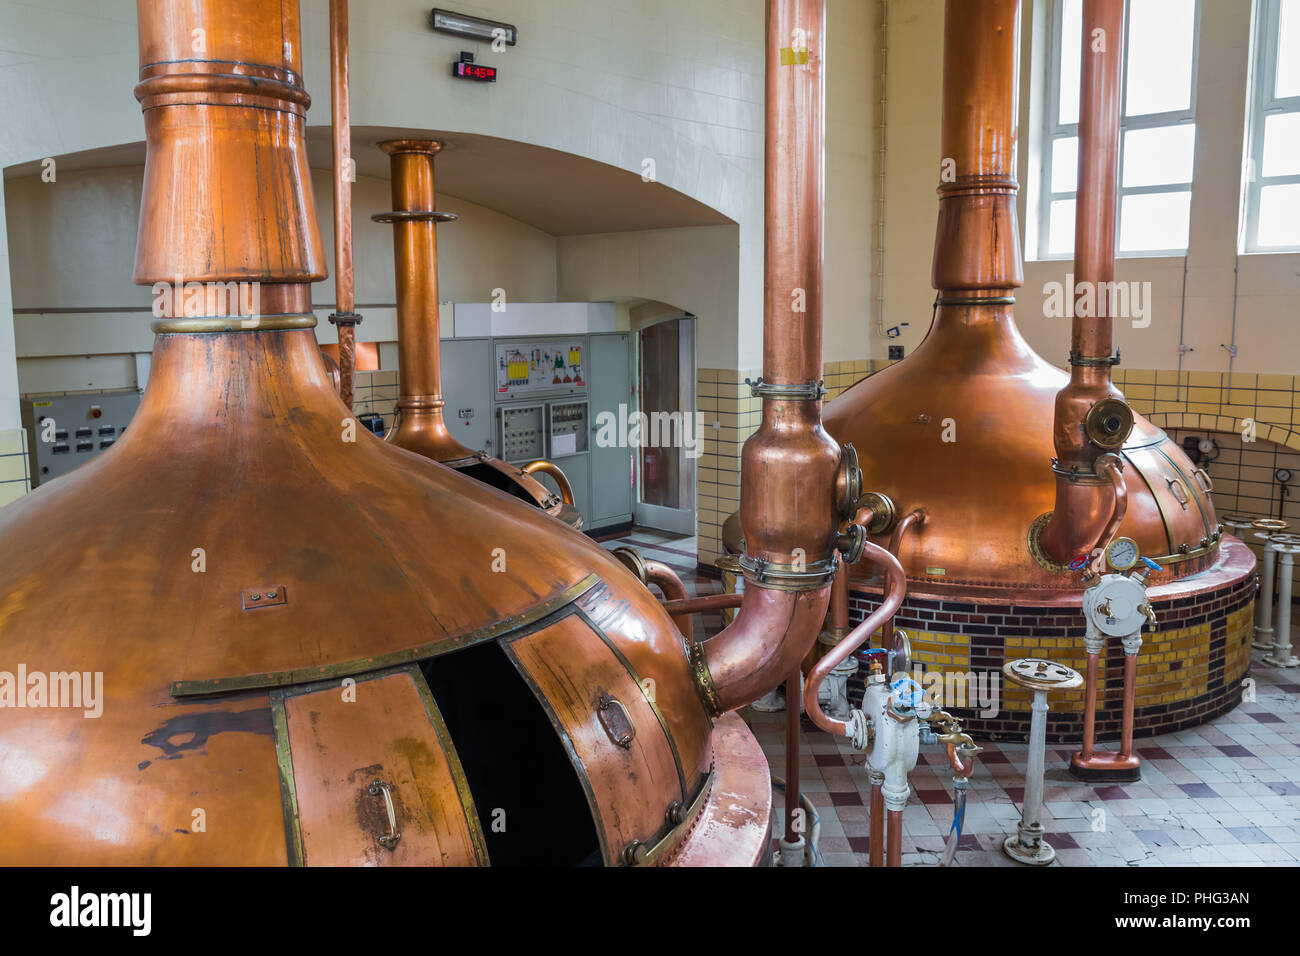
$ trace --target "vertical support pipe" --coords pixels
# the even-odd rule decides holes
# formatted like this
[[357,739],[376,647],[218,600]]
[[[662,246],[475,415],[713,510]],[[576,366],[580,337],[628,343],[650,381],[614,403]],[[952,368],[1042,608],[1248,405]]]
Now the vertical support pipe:
[[790,845],[800,845],[802,840],[797,821],[797,817],[800,789],[800,692],[801,674],[797,667],[786,680],[786,741],[785,842]]
[[1280,578],[1278,592],[1277,622],[1274,645],[1271,653],[1265,658],[1266,662],[1278,667],[1288,668],[1300,665],[1300,660],[1292,653],[1291,630],[1293,583],[1295,554],[1300,552],[1300,545],[1271,543],[1270,547],[1280,553]]
[[902,823],[903,811],[891,809],[888,813],[888,828],[886,862],[886,867],[901,867],[901,845],[903,825]]
[[1093,759],[1095,745],[1095,727],[1098,689],[1099,659],[1099,651],[1089,650],[1087,656],[1085,690],[1086,694],[1081,758],[1084,763]]
[[1255,534],[1263,540],[1263,549],[1260,586],[1257,609],[1257,622],[1252,646],[1257,650],[1272,651],[1275,644],[1275,630],[1273,626],[1274,583],[1276,575],[1276,553],[1270,545],[1268,532]]
[[355,327],[362,319],[355,311],[352,212],[352,184],[354,173],[351,152],[349,82],[349,23],[348,0],[330,0],[331,97],[334,221],[335,283],[336,311],[328,317],[337,326],[339,349],[340,398],[350,410],[353,403],[356,364],[355,347]]
[[1016,834],[1008,837],[1004,844],[1004,852],[1017,861],[1037,865],[1046,865],[1055,858],[1054,849],[1042,838],[1044,830],[1041,821],[1044,785],[1046,720],[1048,711],[1047,690],[1035,687],[1033,694],[1030,736],[1028,748],[1024,799],[1022,817]]
[[1133,744],[1135,713],[1137,654],[1141,641],[1140,632],[1136,637],[1137,646],[1130,651],[1130,639],[1125,639],[1125,657],[1124,686],[1122,706],[1122,725],[1120,746],[1118,756],[1120,760],[1133,760]]
[[1070,349],[1071,381],[1057,394],[1054,417],[1056,499],[1054,510],[1039,538],[1043,553],[1050,559],[1063,565],[1094,548],[1113,512],[1109,482],[1098,480],[1098,458],[1106,451],[1118,450],[1131,430],[1134,418],[1120,391],[1112,382],[1113,320],[1104,291],[1110,288],[1114,273],[1120,135],[1124,0],[1083,0],[1078,167],[1074,264],[1075,287],[1069,294],[1081,296],[1074,310]]

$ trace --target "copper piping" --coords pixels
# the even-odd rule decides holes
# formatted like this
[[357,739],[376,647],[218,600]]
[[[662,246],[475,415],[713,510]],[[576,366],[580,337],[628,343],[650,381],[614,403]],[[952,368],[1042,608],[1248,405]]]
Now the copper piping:
[[1099,667],[1099,653],[1088,652],[1087,656],[1085,685],[1086,693],[1082,747],[1079,755],[1080,763],[1086,763],[1093,759],[1095,743],[1095,723],[1098,691],[1097,682]]
[[975,762],[973,756],[963,763],[961,759],[956,752],[956,744],[952,742],[947,742],[946,747],[947,755],[950,765],[953,769],[955,774],[960,777],[969,777],[974,770]]
[[765,124],[765,317],[761,423],[742,448],[741,519],[746,544],[745,571],[747,585],[738,617],[712,640],[692,646],[698,688],[710,711],[730,710],[763,695],[796,669],[817,637],[829,602],[839,518],[834,497],[844,468],[842,451],[821,425],[824,114],[824,0],[768,0],[766,25]]
[[[905,515],[896,525],[891,534],[888,549],[895,558],[900,558],[902,542],[907,532],[915,525],[923,524],[926,516],[925,509],[917,508]],[[892,614],[887,621],[883,624],[881,634],[881,646],[887,650],[892,649],[894,629],[894,617]]]
[[1127,486],[1123,474],[1122,460],[1116,455],[1109,454],[1098,457],[1097,467],[1111,478],[1114,499],[1111,517],[1092,553],[1102,553],[1109,545],[1117,533],[1127,513],[1128,501]]
[[850,625],[848,603],[848,563],[842,562],[832,583],[829,617],[830,629],[831,634],[840,640],[851,631]]
[[[646,583],[657,585],[669,601],[682,601],[687,599],[686,588],[677,573],[665,563],[656,560],[644,559]],[[690,613],[680,613],[671,615],[682,634],[688,641],[694,641],[693,619]]]
[[474,453],[453,437],[446,423],[441,388],[437,237],[436,224],[456,217],[435,211],[434,157],[442,149],[440,142],[429,140],[394,140],[378,144],[391,160],[393,212],[372,217],[393,224],[399,361],[398,421],[391,437],[395,445],[445,463],[474,458]]
[[873,781],[870,787],[870,799],[869,816],[870,822],[869,845],[869,867],[882,867],[884,860],[885,819],[885,803],[881,783]]
[[848,723],[831,718],[822,710],[818,697],[818,690],[832,669],[868,641],[875,632],[896,613],[906,594],[906,577],[902,566],[894,555],[887,550],[868,542],[863,555],[883,569],[884,583],[881,604],[867,618],[831,649],[818,661],[805,682],[804,695],[804,708],[813,723],[821,729],[838,736],[848,736]]
[[550,476],[554,479],[557,485],[562,499],[565,504],[571,505],[575,504],[572,486],[561,468],[553,462],[544,459],[532,462],[522,467],[525,473],[531,475],[541,472]]
[[330,0],[331,99],[333,178],[336,312],[329,317],[337,325],[339,352],[340,398],[348,408],[352,408],[356,365],[355,348],[355,324],[361,319],[355,312],[352,213],[352,179],[349,86],[349,25],[348,0]]
[[[1100,401],[1111,399],[1123,402],[1123,393],[1111,383],[1113,320],[1102,292],[1113,281],[1114,273],[1121,107],[1121,73],[1124,19],[1124,0],[1085,0],[1083,5],[1077,198],[1073,273],[1077,288],[1092,289],[1094,308],[1073,309],[1070,381],[1056,397],[1053,435],[1056,454],[1056,504],[1053,516],[1041,533],[1041,547],[1048,557],[1061,564],[1083,555],[1104,532],[1098,530],[1107,523],[1103,484],[1069,475],[1099,476],[1098,460],[1103,450],[1082,427],[1091,409]],[[1104,50],[1096,47],[1097,30],[1105,40]]]
[[901,867],[901,846],[903,825],[902,821],[903,811],[892,810],[888,812],[888,825],[886,867]]
[[742,606],[744,594],[732,592],[725,592],[716,594],[703,595],[681,600],[671,600],[663,602],[662,606],[670,615],[685,614],[695,614],[713,611],[738,608]]
[[1121,739],[1118,755],[1119,760],[1124,761],[1132,760],[1135,710],[1137,653],[1125,653],[1125,663]]
[[785,841],[789,844],[795,844],[800,837],[798,830],[796,813],[799,794],[800,748],[800,715],[798,703],[801,674],[797,666],[786,681],[786,761],[785,820]]

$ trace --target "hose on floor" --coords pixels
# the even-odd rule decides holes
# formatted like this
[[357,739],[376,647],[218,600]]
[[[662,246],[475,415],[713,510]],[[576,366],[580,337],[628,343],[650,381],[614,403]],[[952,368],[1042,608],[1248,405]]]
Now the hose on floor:
[[941,859],[938,865],[942,867],[948,866],[954,858],[962,836],[964,820],[964,814],[967,802],[967,778],[954,776],[954,817]]
[[[816,809],[806,795],[800,792],[799,801],[809,823],[808,831],[805,843],[805,853],[806,865],[814,867],[821,866],[821,859],[818,849],[818,845],[820,834],[820,820]],[[787,784],[783,778],[773,775],[771,779],[773,788],[784,792]]]

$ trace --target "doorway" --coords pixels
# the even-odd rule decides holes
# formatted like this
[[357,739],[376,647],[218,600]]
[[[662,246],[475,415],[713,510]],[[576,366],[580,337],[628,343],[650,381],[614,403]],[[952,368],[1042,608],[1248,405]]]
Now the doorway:
[[637,494],[634,504],[634,519],[637,525],[680,534],[694,534],[696,523],[696,463],[703,451],[703,437],[698,426],[696,411],[695,318],[689,315],[678,315],[653,322],[638,329],[636,353],[639,421],[642,433],[636,446]]

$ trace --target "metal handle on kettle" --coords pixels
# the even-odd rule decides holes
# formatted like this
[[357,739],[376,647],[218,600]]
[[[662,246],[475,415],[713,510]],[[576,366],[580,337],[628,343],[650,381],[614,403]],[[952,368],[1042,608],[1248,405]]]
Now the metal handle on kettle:
[[370,784],[368,791],[370,795],[376,796],[382,794],[384,798],[389,822],[389,833],[378,838],[378,842],[387,849],[393,850],[402,836],[397,827],[395,806],[392,797],[392,785],[377,779]]

